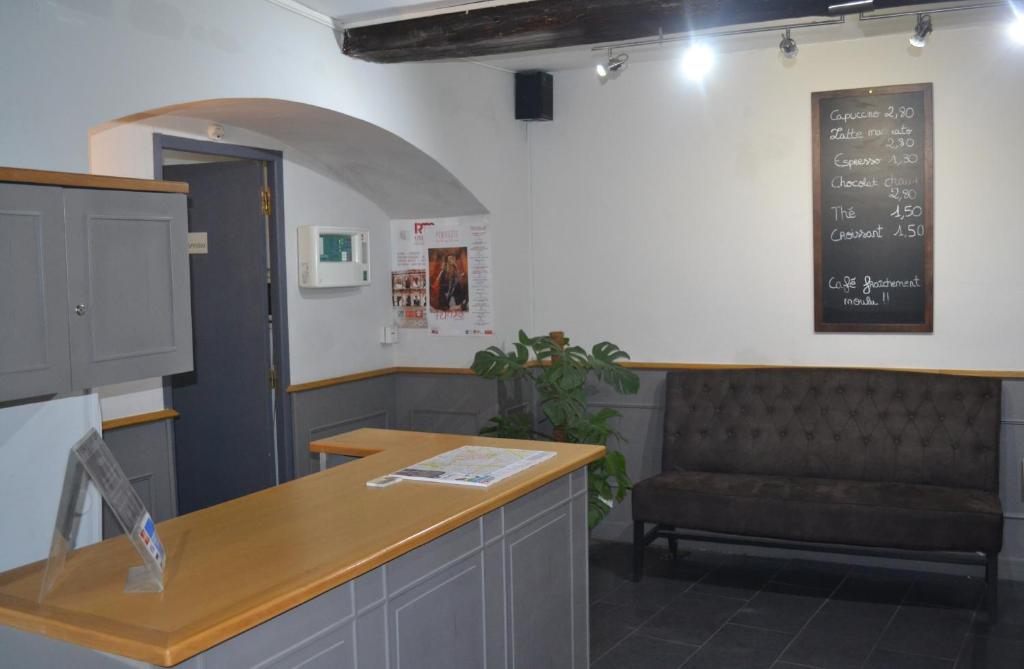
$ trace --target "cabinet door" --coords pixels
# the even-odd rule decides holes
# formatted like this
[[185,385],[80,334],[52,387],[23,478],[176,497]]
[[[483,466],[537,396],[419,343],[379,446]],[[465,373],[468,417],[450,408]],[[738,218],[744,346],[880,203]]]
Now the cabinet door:
[[167,375],[192,369],[191,315],[187,247],[187,198],[182,194],[167,194],[69,189],[64,191],[67,233],[72,382],[76,388],[89,388],[122,381]]
[[67,272],[65,260],[65,236],[62,194],[60,188],[11,184],[0,184],[0,401],[66,392],[71,389],[67,327]]

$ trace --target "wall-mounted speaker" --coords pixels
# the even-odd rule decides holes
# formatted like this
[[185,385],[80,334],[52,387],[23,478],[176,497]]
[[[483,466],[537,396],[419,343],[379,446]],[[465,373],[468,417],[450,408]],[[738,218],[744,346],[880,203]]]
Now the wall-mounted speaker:
[[515,116],[516,120],[533,121],[553,121],[553,76],[549,73],[538,71],[532,72],[520,72],[515,74]]

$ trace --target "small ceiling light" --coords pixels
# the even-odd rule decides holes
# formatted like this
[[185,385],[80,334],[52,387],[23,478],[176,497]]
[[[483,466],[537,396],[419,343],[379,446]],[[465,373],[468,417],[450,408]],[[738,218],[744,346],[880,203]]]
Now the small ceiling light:
[[684,75],[695,82],[700,82],[713,69],[714,63],[714,52],[707,46],[700,43],[695,43],[690,46],[683,55],[681,65]]
[[791,32],[789,28],[787,28],[779,44],[779,48],[782,55],[786,58],[791,59],[796,57],[799,51],[797,43],[791,36]]
[[1011,38],[1019,44],[1024,45],[1024,13],[1018,13],[1016,7],[1014,7],[1015,20],[1010,25],[1008,31]]
[[596,72],[599,78],[604,79],[610,75],[619,72],[625,68],[629,59],[629,54],[622,53],[613,57],[610,50],[607,62],[599,62],[596,67]]
[[928,14],[918,14],[914,34],[910,37],[909,41],[912,46],[919,48],[925,47],[928,36],[932,33],[933,29],[931,18]]

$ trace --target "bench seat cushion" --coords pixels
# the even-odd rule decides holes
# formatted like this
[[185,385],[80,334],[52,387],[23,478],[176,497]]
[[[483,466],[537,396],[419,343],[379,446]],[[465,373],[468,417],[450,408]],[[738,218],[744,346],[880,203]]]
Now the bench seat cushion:
[[969,551],[999,552],[1002,544],[1002,511],[998,495],[978,490],[917,484],[689,471],[669,471],[637,483],[632,494],[633,519],[688,529],[790,540],[918,550]]

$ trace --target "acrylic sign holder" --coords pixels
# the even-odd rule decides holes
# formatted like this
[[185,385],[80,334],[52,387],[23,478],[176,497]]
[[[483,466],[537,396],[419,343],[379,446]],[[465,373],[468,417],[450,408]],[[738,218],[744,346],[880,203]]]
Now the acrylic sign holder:
[[105,443],[95,430],[91,430],[70,451],[45,574],[39,598],[40,603],[53,588],[62,574],[67,557],[73,550],[83,510],[88,482],[93,482],[143,560],[143,565],[130,568],[125,587],[125,592],[162,592],[166,557],[164,549],[156,533],[153,520]]

